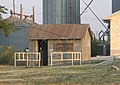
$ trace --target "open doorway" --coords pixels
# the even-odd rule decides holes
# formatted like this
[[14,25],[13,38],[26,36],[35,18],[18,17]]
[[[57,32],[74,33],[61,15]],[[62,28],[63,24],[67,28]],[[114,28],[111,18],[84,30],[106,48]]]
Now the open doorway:
[[48,40],[39,40],[38,43],[38,50],[41,54],[41,65],[45,66],[48,65]]

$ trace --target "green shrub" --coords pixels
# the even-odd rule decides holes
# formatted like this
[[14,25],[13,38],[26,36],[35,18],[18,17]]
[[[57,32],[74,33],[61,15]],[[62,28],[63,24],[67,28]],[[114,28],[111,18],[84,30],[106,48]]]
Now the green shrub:
[[13,61],[14,63],[13,58],[14,54],[14,50],[12,46],[0,46],[0,64],[3,65],[13,65]]

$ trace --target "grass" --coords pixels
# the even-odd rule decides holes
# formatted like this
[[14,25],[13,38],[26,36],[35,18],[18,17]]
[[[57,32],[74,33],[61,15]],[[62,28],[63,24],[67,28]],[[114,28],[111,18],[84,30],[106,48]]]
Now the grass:
[[[19,67],[14,68],[16,67],[4,66],[0,66],[0,81],[1,83],[16,85],[49,85],[81,85],[79,84],[84,85],[119,85],[120,83],[120,71],[115,71],[111,69],[111,65],[101,66],[96,67],[92,67],[91,64],[86,64],[88,65],[76,66],[56,66],[52,67],[46,66],[48,67],[44,67],[36,68],[38,67],[33,68]],[[120,60],[114,60],[116,61],[112,64],[120,68]]]

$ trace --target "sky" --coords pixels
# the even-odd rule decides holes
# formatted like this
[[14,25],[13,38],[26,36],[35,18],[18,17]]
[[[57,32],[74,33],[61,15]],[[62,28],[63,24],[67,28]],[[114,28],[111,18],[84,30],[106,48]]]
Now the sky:
[[[42,7],[43,7],[42,4],[42,0],[15,0],[16,8],[16,12],[19,13],[20,5],[21,4],[23,4],[23,13],[30,15],[32,14],[32,8],[34,5],[35,9],[35,21],[40,24],[42,24],[42,10],[43,12]],[[90,7],[101,20],[106,17],[111,15],[112,12],[111,7],[112,9],[111,4],[112,0],[93,0],[93,2],[90,6]],[[88,8],[85,13],[81,16],[81,23],[89,23],[91,27],[91,30],[96,34],[101,30],[105,30],[105,29],[101,24],[91,12]],[[5,6],[7,9],[8,7],[8,14],[2,16],[5,18],[9,17],[10,15],[9,11],[11,10],[13,6],[12,3],[13,0],[0,0],[0,5]],[[80,7],[81,11],[80,9],[81,13],[85,8],[86,6],[82,1],[82,0],[81,1],[81,6],[80,4],[81,9]],[[92,0],[83,0],[87,3],[88,3]]]
[[[42,24],[42,6],[43,8],[42,4],[42,0],[15,0],[15,4],[16,12],[19,13],[21,12],[19,12],[20,10],[20,4],[22,4],[23,8],[23,13],[28,15],[32,15],[32,10],[34,5],[35,11],[35,21],[40,24]],[[0,5],[5,6],[8,10],[8,14],[7,14],[2,17],[6,18],[10,16],[10,10],[14,9],[13,8],[13,0],[0,0]]]
[[[90,7],[94,12],[101,20],[106,17],[111,15],[112,13],[112,0],[93,0],[93,2],[90,6]],[[90,23],[91,28],[93,32],[97,35],[99,34],[97,33],[101,30],[105,31],[105,28],[103,26],[92,13],[88,8],[84,14],[83,14],[81,18],[82,18],[82,23]],[[82,1],[82,0],[81,1],[81,12],[86,6]],[[83,0],[86,1],[88,3],[92,0]]]

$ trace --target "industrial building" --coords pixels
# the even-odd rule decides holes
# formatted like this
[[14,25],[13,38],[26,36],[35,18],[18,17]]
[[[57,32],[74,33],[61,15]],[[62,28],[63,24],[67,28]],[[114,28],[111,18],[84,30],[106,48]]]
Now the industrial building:
[[79,24],[80,22],[80,0],[43,0],[43,24]]
[[112,0],[112,13],[116,12],[120,10],[120,0]]

